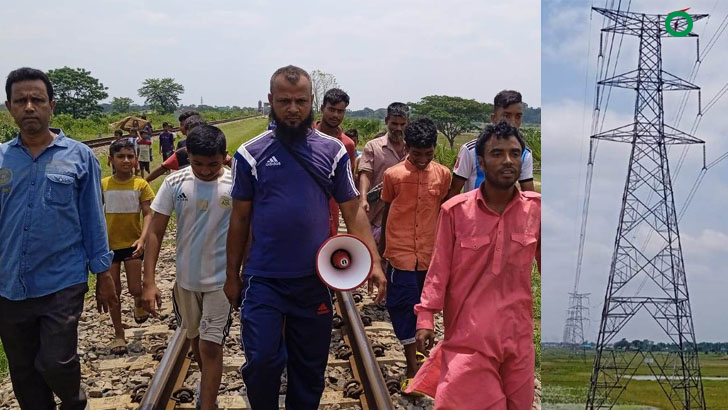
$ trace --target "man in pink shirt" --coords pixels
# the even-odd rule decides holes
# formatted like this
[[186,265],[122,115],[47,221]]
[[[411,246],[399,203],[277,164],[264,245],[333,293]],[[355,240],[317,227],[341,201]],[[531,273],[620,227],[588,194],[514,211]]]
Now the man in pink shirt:
[[434,252],[421,297],[421,303],[415,306],[417,317],[416,342],[419,350],[427,351],[434,346],[433,315],[443,310],[445,338],[432,351],[407,391],[419,391],[435,397],[435,409],[531,410],[534,393],[534,360],[531,273],[533,261],[537,260],[540,272],[540,194],[516,189],[515,184],[518,179],[524,142],[517,129],[504,122],[488,124],[477,140],[476,149],[480,165],[487,177],[478,189],[456,196],[443,204],[439,218]]
[[[339,88],[334,88],[327,91],[324,96],[323,102],[321,107],[322,119],[314,125],[314,128],[324,134],[340,140],[344,145],[350,160],[350,167],[349,174],[352,175],[355,166],[356,146],[354,142],[346,135],[342,131],[340,126],[346,114],[346,108],[350,101],[348,94]],[[332,237],[338,233],[339,221],[339,206],[332,197],[329,201],[330,213],[330,231]]]

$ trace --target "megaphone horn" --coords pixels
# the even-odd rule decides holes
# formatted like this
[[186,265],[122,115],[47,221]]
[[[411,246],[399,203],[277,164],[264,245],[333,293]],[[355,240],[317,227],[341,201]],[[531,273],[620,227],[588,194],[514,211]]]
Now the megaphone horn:
[[338,291],[347,291],[359,287],[368,277],[373,264],[372,256],[366,244],[356,236],[348,234],[343,234],[329,238],[322,244],[317,253],[316,267],[319,278],[329,287]]

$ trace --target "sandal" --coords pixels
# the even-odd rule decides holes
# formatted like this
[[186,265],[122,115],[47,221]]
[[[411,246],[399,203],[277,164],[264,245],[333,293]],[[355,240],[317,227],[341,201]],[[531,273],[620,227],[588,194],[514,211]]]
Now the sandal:
[[123,355],[127,353],[127,345],[125,339],[121,338],[115,338],[113,342],[111,344],[109,349],[111,354],[118,355]]
[[418,351],[416,353],[416,357],[417,363],[418,365],[422,365],[427,359],[427,357],[422,353]]
[[424,397],[424,394],[421,393],[417,391],[414,391],[410,393],[407,393],[406,390],[413,381],[413,378],[404,378],[406,379],[402,380],[400,388],[401,388],[401,393],[408,396],[415,397]]
[[150,315],[149,314],[143,307],[139,306],[140,307],[135,307],[134,312],[134,319],[137,324],[141,324],[147,321]]

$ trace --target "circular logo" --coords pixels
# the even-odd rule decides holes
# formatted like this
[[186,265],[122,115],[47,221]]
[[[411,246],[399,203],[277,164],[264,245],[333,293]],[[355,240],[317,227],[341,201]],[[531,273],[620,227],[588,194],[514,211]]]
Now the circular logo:
[[0,169],[0,185],[5,185],[9,184],[12,180],[12,176],[13,176],[11,169],[7,168],[4,168]]
[[[682,37],[686,36],[690,34],[693,28],[693,20],[691,16],[685,11],[675,11],[668,14],[665,21],[665,28],[668,33],[673,36],[678,37]],[[679,17],[684,18],[687,23],[685,30],[681,31],[677,31],[677,21],[674,28],[672,25],[672,21]]]

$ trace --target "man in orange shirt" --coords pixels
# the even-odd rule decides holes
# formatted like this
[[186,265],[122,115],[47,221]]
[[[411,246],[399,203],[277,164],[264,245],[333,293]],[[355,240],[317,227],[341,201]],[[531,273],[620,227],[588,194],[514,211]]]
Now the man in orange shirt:
[[[404,347],[407,364],[406,377],[402,384],[402,391],[408,386],[418,369],[416,356],[415,335],[417,318],[414,313],[414,306],[419,302],[433,250],[437,218],[440,206],[448,191],[451,180],[450,169],[432,161],[437,140],[437,128],[431,120],[424,118],[408,124],[404,131],[404,141],[408,153],[406,160],[384,171],[381,199],[384,203],[382,230],[383,234],[379,247],[380,253],[390,262],[387,271],[389,287],[386,304],[396,335]],[[388,218],[396,221],[387,225]]]
[[503,121],[496,125],[488,124],[477,140],[476,149],[480,165],[485,172],[485,180],[479,188],[456,196],[445,202],[439,215],[434,253],[419,304],[414,307],[417,317],[416,344],[421,351],[429,350],[434,343],[434,313],[443,311],[445,337],[432,351],[429,358],[418,372],[410,388],[435,397],[435,409],[480,410],[528,410],[532,407],[534,392],[533,301],[531,290],[531,269],[536,258],[540,272],[541,196],[538,192],[520,191],[515,187],[521,168],[521,157],[525,144],[517,129]]
[[[350,160],[350,167],[349,174],[352,175],[355,166],[356,150],[356,144],[346,135],[342,131],[340,126],[345,116],[350,99],[347,93],[342,90],[334,87],[326,92],[321,107],[322,119],[314,125],[314,128],[322,133],[340,140],[344,145]],[[339,219],[339,206],[332,197],[329,201],[330,213],[330,231],[332,237],[338,233]]]

